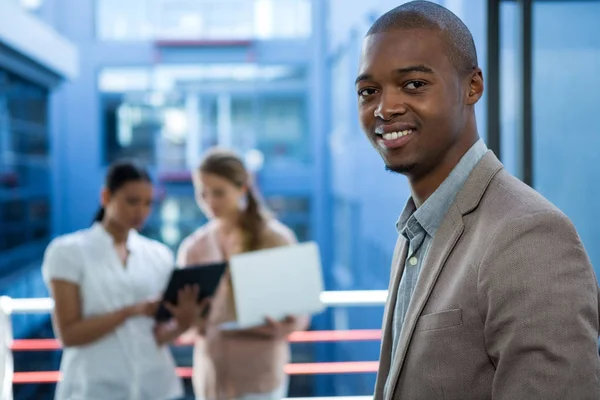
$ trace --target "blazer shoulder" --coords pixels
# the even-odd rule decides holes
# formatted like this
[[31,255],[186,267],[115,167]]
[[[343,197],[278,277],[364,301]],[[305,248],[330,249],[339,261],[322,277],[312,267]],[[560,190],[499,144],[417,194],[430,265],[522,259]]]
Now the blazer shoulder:
[[494,178],[490,184],[481,205],[483,210],[495,210],[494,215],[498,221],[504,221],[516,219],[532,215],[541,214],[553,215],[559,218],[570,223],[569,219],[566,215],[547,199],[538,192],[504,170],[501,170]]
[[482,255],[496,248],[505,240],[519,243],[524,239],[523,235],[528,235],[538,241],[542,248],[550,243],[562,242],[572,244],[578,248],[583,247],[580,237],[572,221],[560,210],[540,194],[530,187],[502,170],[491,182],[479,206],[471,215],[466,217],[468,229],[473,230]]

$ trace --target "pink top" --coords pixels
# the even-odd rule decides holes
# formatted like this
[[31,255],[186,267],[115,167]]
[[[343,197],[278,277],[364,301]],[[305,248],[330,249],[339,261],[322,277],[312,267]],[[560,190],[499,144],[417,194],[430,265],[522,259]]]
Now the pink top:
[[[228,275],[221,283],[213,299],[209,316],[206,325],[204,335],[196,337],[194,356],[194,384],[197,396],[204,395],[206,399],[219,398],[231,399],[246,394],[271,392],[280,387],[284,380],[284,367],[289,361],[289,344],[285,338],[267,338],[245,333],[224,332],[219,329],[219,325],[225,322],[234,320],[232,294]],[[219,242],[217,232],[218,222],[211,221],[199,229],[183,241],[178,254],[177,264],[183,267],[201,263],[220,262],[228,259],[236,251],[224,255],[224,247]],[[293,231],[274,219],[270,219],[267,225],[264,249],[296,243],[296,238]],[[296,328],[303,331],[308,325],[308,318],[301,318]]]

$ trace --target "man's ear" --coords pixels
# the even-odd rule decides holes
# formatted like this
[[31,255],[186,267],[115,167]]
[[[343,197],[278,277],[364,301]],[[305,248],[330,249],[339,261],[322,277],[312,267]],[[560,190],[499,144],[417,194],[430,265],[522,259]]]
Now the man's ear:
[[470,72],[468,86],[467,99],[466,103],[469,105],[473,105],[477,103],[482,96],[484,91],[484,84],[482,71],[479,67]]

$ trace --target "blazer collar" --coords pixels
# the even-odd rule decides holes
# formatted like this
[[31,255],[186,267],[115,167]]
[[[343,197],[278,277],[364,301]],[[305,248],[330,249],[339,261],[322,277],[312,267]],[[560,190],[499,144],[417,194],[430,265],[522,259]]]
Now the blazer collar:
[[479,204],[491,181],[498,172],[503,169],[503,165],[498,159],[492,151],[488,150],[487,152],[475,167],[466,181],[463,187],[456,196],[455,203],[462,215],[466,215],[475,209]]
[[[390,368],[388,372],[392,380],[384,396],[387,400],[393,398],[395,390],[416,325],[447,259],[453,250],[464,230],[463,216],[476,209],[493,178],[503,167],[493,152],[488,151],[473,170],[465,182],[443,220],[434,238],[430,249],[426,257],[409,306],[396,349],[396,353],[391,357]],[[392,291],[388,296],[388,304],[384,324],[384,336],[390,336],[390,327],[393,320],[393,311],[398,288],[402,276],[404,261],[400,258],[395,258],[395,269],[390,286]],[[382,349],[390,353],[392,349],[390,342],[383,340]]]

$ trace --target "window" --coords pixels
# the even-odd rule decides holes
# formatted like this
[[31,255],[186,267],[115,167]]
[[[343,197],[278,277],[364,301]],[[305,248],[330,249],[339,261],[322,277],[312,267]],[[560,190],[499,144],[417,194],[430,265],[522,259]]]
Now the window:
[[353,83],[354,81],[351,60],[352,53],[348,50],[341,53],[337,58],[333,60],[331,67],[331,90],[335,95],[336,101],[332,102],[331,108],[332,134],[336,136],[336,139],[343,141],[350,135],[352,123],[357,118],[356,111],[356,101],[357,97]]
[[[596,118],[600,102],[600,38],[598,24],[600,17],[600,1],[533,1],[532,26],[533,33],[532,48],[532,88],[533,96],[532,163],[534,187],[567,214],[574,222],[597,273],[600,274],[600,228],[598,224],[600,217],[600,169],[596,166],[600,159],[598,125]],[[557,23],[570,27],[559,35],[551,26]],[[567,59],[569,68],[555,68]]]
[[6,271],[8,265],[14,265],[17,259],[21,266],[39,258],[50,236],[50,185],[48,119],[47,106],[48,94],[47,90],[5,70],[0,69],[0,250],[4,252],[0,262],[0,276]]
[[38,11],[44,6],[45,0],[5,0],[13,3],[19,6],[25,10],[34,13]]
[[268,97],[263,100],[260,118],[260,123],[257,138],[259,150],[263,152],[266,164],[277,164],[293,162],[307,163],[309,161],[310,141],[308,140],[307,113],[303,96],[289,97]]
[[25,203],[21,200],[8,200],[3,203],[2,222],[6,223],[19,222],[26,220]]
[[231,95],[223,94],[212,96],[206,95],[202,97],[201,102],[204,106],[200,111],[203,123],[201,127],[201,151],[218,144],[233,148],[241,154],[246,154],[254,149],[259,151],[265,165],[269,166],[293,163],[307,163],[309,159],[310,144],[308,138],[306,119],[305,98],[304,94],[294,95],[280,95],[276,96],[257,93],[252,97],[245,95]]
[[287,38],[308,38],[311,32],[311,0],[126,0],[96,0],[97,35],[100,40],[113,40],[132,41],[170,39],[215,40],[280,39]]
[[266,207],[273,213],[275,217],[290,228],[296,235],[299,242],[304,242],[310,239],[310,202],[308,197],[297,197],[272,195],[265,198]]
[[360,279],[358,267],[359,260],[357,256],[360,230],[359,226],[360,220],[360,206],[356,203],[342,197],[336,197],[334,201],[333,229],[335,262],[334,271],[336,290],[342,290],[357,289],[356,285],[360,286]]
[[123,102],[122,96],[104,96],[103,101],[103,122],[105,129],[105,160],[107,164],[122,158],[137,158],[141,163],[154,164],[156,157],[156,151],[155,141],[160,135],[163,123],[161,110],[156,108],[151,105],[137,102]]
[[500,131],[500,140],[502,161],[507,171],[519,178],[523,179],[522,166],[519,162],[523,155],[521,146],[523,132],[521,131],[522,119],[521,111],[522,107],[519,94],[522,87],[522,75],[519,67],[522,62],[520,36],[517,28],[520,19],[519,4],[515,2],[503,1],[500,5],[500,18],[502,25],[500,40],[501,63],[500,70],[500,95],[501,103],[500,114],[501,118]]
[[256,148],[256,132],[255,128],[257,123],[257,110],[256,103],[252,97],[246,96],[238,96],[231,99],[231,121],[232,141],[238,148],[246,150]]
[[163,170],[181,170],[196,166],[200,154],[216,144],[232,148],[244,155],[259,152],[261,160],[267,165],[306,164],[310,162],[305,85],[306,72],[304,67],[288,65],[217,64],[195,66],[185,65],[171,65],[152,68],[121,67],[102,70],[98,78],[98,85],[101,93],[102,118],[104,130],[105,162],[109,163],[123,157],[134,157]]
[[151,217],[142,233],[152,238],[160,241],[166,244],[176,251],[183,239],[191,234],[208,220],[202,213],[196,203],[191,184],[189,182],[183,185],[179,185],[172,183],[168,183],[164,185],[165,192],[172,193],[182,192],[182,188],[185,194],[170,195],[161,199],[155,206]]
[[[600,101],[600,80],[596,71],[600,66],[600,39],[597,22],[600,17],[600,0],[562,1],[537,0],[529,3],[506,1],[500,2],[501,61],[501,157],[508,170],[527,182],[559,208],[572,220],[584,244],[597,273],[600,260],[600,251],[597,244],[600,239],[600,230],[596,222],[600,217],[600,209],[597,199],[600,192],[596,183],[600,180],[600,174],[595,166],[599,158],[597,126],[595,117]],[[550,27],[558,23],[571,28],[560,34]],[[570,68],[556,69],[563,60],[568,60]],[[585,84],[579,84],[583,76]]]

